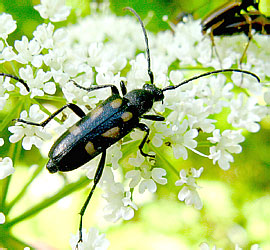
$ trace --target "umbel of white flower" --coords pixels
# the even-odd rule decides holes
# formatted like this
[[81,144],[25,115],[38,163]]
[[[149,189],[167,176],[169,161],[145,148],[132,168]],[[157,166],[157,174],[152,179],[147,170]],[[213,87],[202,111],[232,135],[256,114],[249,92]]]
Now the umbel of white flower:
[[[58,89],[63,103],[74,102],[84,111],[88,112],[86,106],[93,108],[111,94],[109,89],[87,92],[76,87],[70,80],[74,80],[81,86],[88,87],[92,84],[113,84],[118,86],[121,80],[127,82],[128,91],[141,87],[149,78],[147,71],[147,62],[144,53],[135,54],[139,51],[145,51],[145,46],[141,29],[137,20],[129,16],[118,17],[110,13],[108,9],[98,12],[92,11],[91,16],[80,19],[78,23],[64,28],[55,29],[52,23],[65,20],[70,12],[70,8],[64,5],[65,0],[41,0],[41,4],[34,7],[46,21],[37,27],[31,40],[24,36],[12,45],[8,45],[7,38],[16,28],[16,23],[9,14],[0,14],[0,63],[17,62],[21,65],[17,71],[19,77],[29,84],[30,94],[19,81],[15,87],[8,78],[0,77],[0,111],[4,108],[12,93],[18,91],[30,100],[29,108],[20,111],[20,118],[26,120],[38,123],[47,118],[38,96],[58,101],[59,96],[54,96]],[[245,138],[241,131],[257,132],[261,129],[259,123],[269,112],[269,107],[261,101],[263,94],[266,103],[270,103],[269,86],[264,83],[265,78],[270,76],[269,58],[270,54],[269,37],[255,34],[254,38],[258,46],[251,45],[247,52],[247,59],[242,67],[258,74],[263,83],[259,83],[251,77],[233,73],[230,81],[223,75],[213,76],[193,82],[173,91],[167,91],[163,103],[157,103],[154,108],[155,112],[165,114],[166,122],[149,122],[151,143],[149,147],[157,157],[164,157],[163,153],[156,154],[169,146],[174,158],[187,160],[191,151],[213,160],[221,168],[227,171],[234,159],[232,154],[239,154],[242,150],[240,144]],[[199,20],[195,21],[191,19],[172,27],[174,33],[168,30],[155,35],[148,32],[151,52],[152,66],[156,86],[163,88],[171,84],[178,84],[184,77],[181,67],[205,70],[220,68],[220,61],[211,53],[212,47],[211,40],[203,37]],[[134,131],[123,142],[113,145],[109,150],[107,162],[113,168],[106,168],[99,186],[103,189],[106,203],[104,210],[105,218],[114,222],[121,219],[130,220],[137,209],[136,202],[133,198],[133,191],[138,190],[140,195],[146,192],[155,193],[160,185],[167,185],[166,173],[172,169],[156,167],[154,163],[138,154],[130,157],[128,163],[135,168],[130,170],[117,181],[115,177],[122,173],[119,167],[119,160],[123,157],[123,146],[138,145],[144,135],[140,131]],[[60,134],[79,119],[71,112],[66,111],[67,120],[61,125],[55,122],[48,126],[49,134],[46,129],[17,122],[7,129],[13,134],[8,138],[12,144],[21,140],[24,150],[31,150],[33,145],[40,148],[51,138],[50,134]],[[180,179],[174,185],[182,187],[178,195],[178,199],[198,209],[202,209],[202,202],[199,196],[197,182],[203,170],[192,168],[190,173],[176,165],[176,172],[180,174]],[[229,68],[237,65],[243,53],[236,44],[247,42],[245,36],[216,38],[216,46],[222,48],[221,62],[224,67]],[[94,229],[84,236],[85,242],[78,248],[83,249],[108,248],[107,240]],[[0,177],[4,178],[14,172],[12,160],[6,156],[0,163]],[[228,110],[226,120],[231,129],[223,130],[215,124],[224,110]],[[87,176],[93,179],[97,164],[95,159],[85,166],[88,170]],[[199,151],[199,144],[208,145],[208,155]],[[242,94],[234,90],[235,85],[246,89]]]
[[202,167],[198,170],[194,169],[196,168],[191,168],[190,170],[190,174],[187,174],[185,170],[183,168],[180,172],[180,180],[176,181],[175,185],[178,186],[182,186],[183,184],[183,187],[179,193],[177,198],[181,201],[186,201],[184,202],[188,205],[193,205],[197,209],[201,209],[203,205],[201,200],[196,189],[200,188],[196,183],[196,182],[195,178],[199,178],[201,174],[203,171],[203,167]]

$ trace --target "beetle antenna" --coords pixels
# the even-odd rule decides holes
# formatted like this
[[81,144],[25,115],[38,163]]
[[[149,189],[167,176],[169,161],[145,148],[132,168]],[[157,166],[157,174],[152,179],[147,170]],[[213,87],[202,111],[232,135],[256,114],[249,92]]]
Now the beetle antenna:
[[204,73],[200,75],[193,77],[189,79],[185,80],[179,84],[174,86],[168,86],[161,90],[164,92],[168,90],[176,89],[177,88],[187,83],[200,78],[203,77],[210,75],[219,73],[224,72],[239,72],[245,74],[251,75],[252,77],[256,78],[257,81],[260,82],[260,78],[255,74],[251,72],[243,70],[237,69],[224,69],[220,70],[217,70],[209,72]]
[[8,74],[4,73],[0,73],[0,76],[9,77],[18,81],[23,84],[27,91],[30,92],[30,88],[29,87],[25,81],[15,76]]
[[150,52],[148,43],[148,39],[146,31],[142,21],[140,17],[136,12],[135,10],[129,7],[125,7],[124,10],[128,10],[132,12],[137,18],[139,21],[143,31],[146,45],[147,58],[148,66],[148,76],[149,74],[151,84],[153,84],[154,80],[153,72],[151,71],[150,58]]

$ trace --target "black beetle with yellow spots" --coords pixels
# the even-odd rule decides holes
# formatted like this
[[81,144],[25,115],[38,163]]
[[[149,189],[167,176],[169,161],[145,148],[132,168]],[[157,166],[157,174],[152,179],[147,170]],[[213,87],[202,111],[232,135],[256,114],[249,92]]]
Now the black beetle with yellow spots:
[[[236,69],[225,69],[208,72],[184,81],[176,85],[167,86],[163,89],[159,89],[153,84],[154,80],[150,65],[150,55],[147,35],[145,29],[141,20],[137,13],[131,8],[125,8],[135,14],[139,21],[143,31],[146,44],[147,53],[148,71],[150,82],[143,85],[142,89],[136,89],[128,92],[123,81],[120,82],[122,97],[120,95],[117,87],[111,84],[86,88],[81,86],[74,82],[74,85],[88,92],[104,88],[111,88],[112,95],[95,108],[89,114],[85,114],[83,110],[78,106],[72,103],[67,104],[58,110],[43,122],[39,124],[20,119],[16,119],[16,121],[31,125],[44,127],[62,111],[66,108],[70,108],[73,112],[81,118],[78,122],[67,130],[53,145],[49,153],[49,160],[46,167],[52,173],[59,171],[65,172],[73,170],[81,166],[100,154],[102,155],[96,172],[94,178],[94,184],[80,212],[79,237],[78,243],[82,241],[82,226],[83,216],[95,189],[101,177],[105,165],[106,151],[108,148],[129,133],[135,128],[139,128],[146,133],[139,147],[141,154],[146,157],[155,157],[144,152],[143,147],[147,140],[150,131],[148,126],[140,122],[140,119],[146,119],[154,121],[164,121],[165,117],[157,115],[145,115],[153,106],[154,102],[163,101],[165,91],[175,89],[193,80],[209,75],[222,72],[232,71],[245,73],[254,76],[259,82],[259,78],[254,74],[247,71]],[[23,80],[9,74],[0,73],[0,75],[12,78],[21,82],[29,92],[29,86]]]

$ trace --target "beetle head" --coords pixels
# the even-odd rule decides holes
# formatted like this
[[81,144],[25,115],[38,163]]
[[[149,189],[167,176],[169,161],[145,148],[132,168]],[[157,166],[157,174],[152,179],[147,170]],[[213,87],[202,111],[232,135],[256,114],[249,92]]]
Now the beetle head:
[[162,101],[164,99],[164,95],[162,90],[158,88],[153,84],[144,84],[143,87],[143,89],[148,91],[152,93],[151,94],[153,95],[154,102],[158,101]]

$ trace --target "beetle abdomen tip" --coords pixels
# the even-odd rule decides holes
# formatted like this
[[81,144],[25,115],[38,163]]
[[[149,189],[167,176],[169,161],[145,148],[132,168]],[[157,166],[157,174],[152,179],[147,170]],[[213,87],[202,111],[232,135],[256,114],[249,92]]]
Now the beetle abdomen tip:
[[52,160],[50,159],[47,164],[46,167],[50,173],[56,173],[58,171],[58,167],[54,164]]

